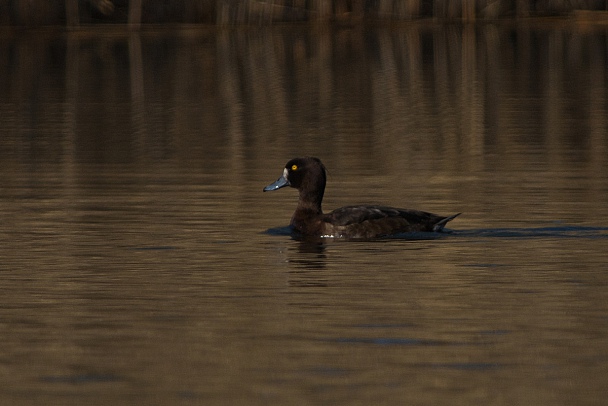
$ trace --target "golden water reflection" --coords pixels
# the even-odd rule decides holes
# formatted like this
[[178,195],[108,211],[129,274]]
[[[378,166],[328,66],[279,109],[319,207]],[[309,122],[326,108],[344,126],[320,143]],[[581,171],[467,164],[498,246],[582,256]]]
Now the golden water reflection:
[[[472,27],[417,26],[382,29],[343,28],[331,30],[306,27],[223,31],[185,30],[135,33],[84,31],[74,33],[24,32],[0,40],[0,157],[0,322],[3,326],[0,399],[11,404],[117,404],[190,403],[213,404],[393,404],[398,403],[601,404],[606,397],[608,330],[605,256],[608,179],[607,172],[606,33],[575,27],[492,26]],[[455,233],[431,239],[312,243],[293,240],[280,229],[288,224],[297,196],[292,189],[264,195],[261,187],[276,179],[287,159],[303,154],[320,156],[330,171],[325,209],[358,202],[374,202],[463,215],[452,223]]]

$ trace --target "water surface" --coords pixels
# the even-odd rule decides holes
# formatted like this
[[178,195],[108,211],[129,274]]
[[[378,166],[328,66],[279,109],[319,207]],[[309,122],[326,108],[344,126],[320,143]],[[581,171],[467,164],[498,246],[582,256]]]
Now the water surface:
[[[407,26],[388,29],[319,29],[308,27],[214,31],[178,30],[126,34],[120,31],[24,32],[5,36],[0,43],[0,260],[0,369],[3,404],[393,404],[600,405],[608,396],[608,269],[605,252],[608,241],[608,205],[606,31],[576,26],[487,26],[475,28]],[[376,241],[297,241],[285,232],[298,195],[292,189],[262,194],[262,187],[278,178],[286,161],[298,155],[318,155],[330,169],[324,209],[357,203],[378,203],[448,214],[464,213],[450,224],[451,234],[401,237]]]

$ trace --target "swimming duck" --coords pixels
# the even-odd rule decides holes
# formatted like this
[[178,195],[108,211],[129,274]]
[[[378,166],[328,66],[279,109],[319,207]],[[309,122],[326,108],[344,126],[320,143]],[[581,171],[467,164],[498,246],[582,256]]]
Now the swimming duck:
[[316,237],[375,238],[401,233],[426,231],[431,232],[437,232],[442,231],[445,225],[461,213],[446,217],[418,210],[404,209],[375,205],[366,205],[346,206],[324,214],[321,207],[326,184],[326,170],[320,159],[313,157],[299,157],[291,160],[286,164],[282,175],[273,183],[265,187],[263,191],[273,191],[288,186],[298,189],[299,193],[299,201],[290,225],[295,232],[303,236]]

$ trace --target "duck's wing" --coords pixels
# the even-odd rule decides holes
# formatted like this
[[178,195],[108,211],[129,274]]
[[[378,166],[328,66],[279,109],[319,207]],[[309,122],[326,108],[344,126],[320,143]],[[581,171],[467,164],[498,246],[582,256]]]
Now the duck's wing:
[[402,209],[392,207],[375,205],[360,205],[358,206],[347,206],[337,209],[326,215],[326,221],[330,222],[335,225],[343,226],[368,221],[390,218],[401,218],[413,224],[424,222],[428,222],[437,219],[436,221],[441,221],[444,217],[421,211],[416,210]]
[[379,219],[387,217],[389,214],[378,206],[364,206],[347,206],[339,208],[325,215],[325,221],[338,226],[345,226],[350,224],[359,223],[369,220]]
[[441,216],[431,213],[417,210],[396,208],[392,207],[375,205],[360,205],[358,206],[348,206],[337,209],[332,212],[325,215],[324,221],[338,227],[344,227],[358,225],[365,223],[369,226],[372,224],[380,225],[385,224],[390,227],[392,232],[398,231],[402,232],[413,231],[441,231],[446,224],[461,213],[449,217]]

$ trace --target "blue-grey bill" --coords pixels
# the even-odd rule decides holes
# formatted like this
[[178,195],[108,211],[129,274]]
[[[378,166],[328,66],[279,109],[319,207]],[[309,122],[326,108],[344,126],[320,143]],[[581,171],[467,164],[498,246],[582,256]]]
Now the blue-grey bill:
[[286,180],[284,176],[282,176],[273,183],[267,186],[263,189],[264,192],[269,191],[273,191],[289,185],[289,183],[287,179]]

